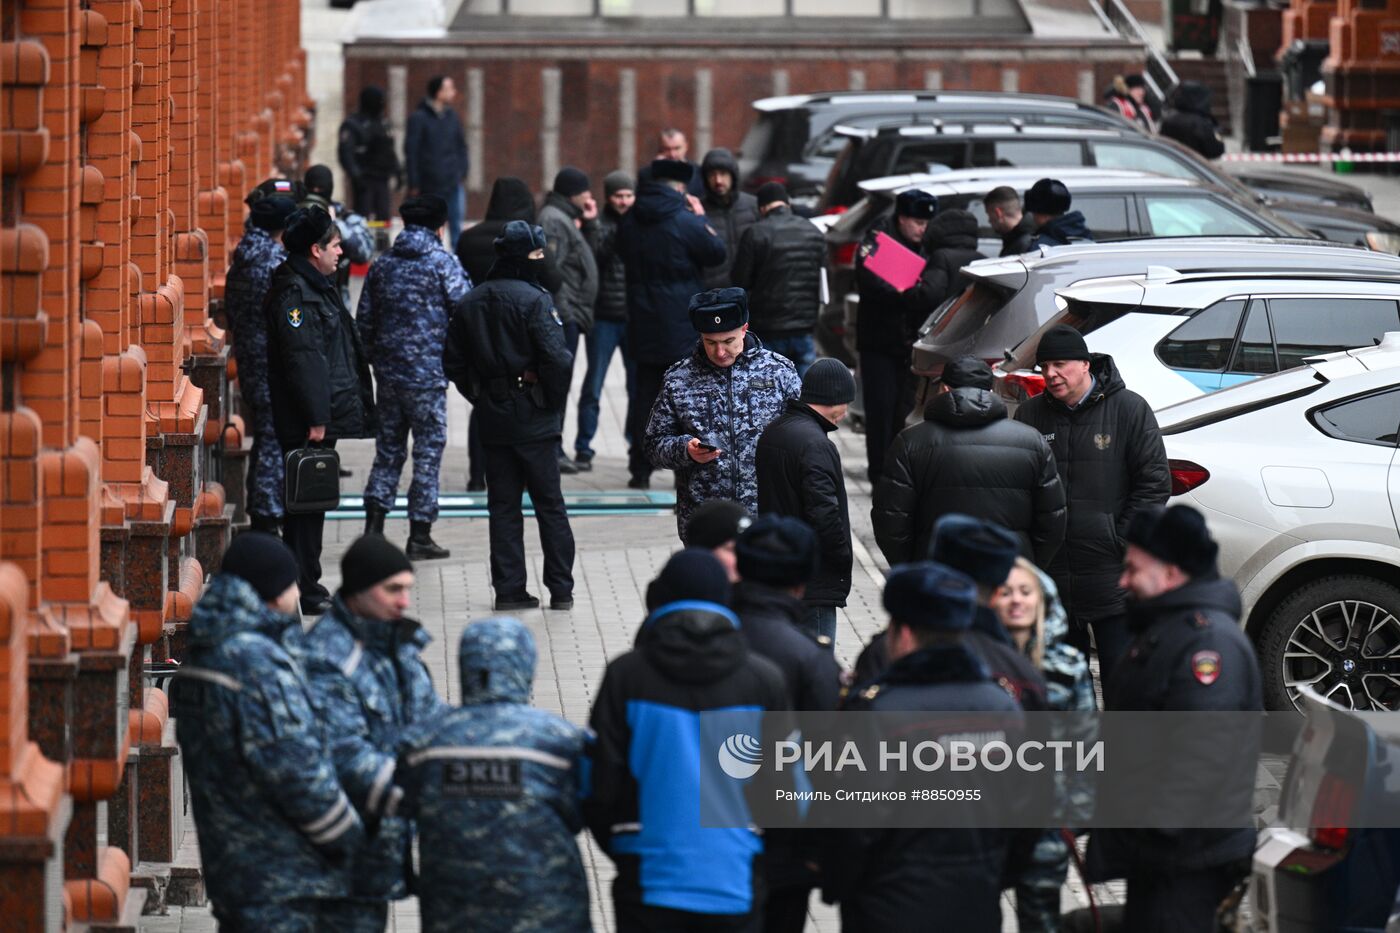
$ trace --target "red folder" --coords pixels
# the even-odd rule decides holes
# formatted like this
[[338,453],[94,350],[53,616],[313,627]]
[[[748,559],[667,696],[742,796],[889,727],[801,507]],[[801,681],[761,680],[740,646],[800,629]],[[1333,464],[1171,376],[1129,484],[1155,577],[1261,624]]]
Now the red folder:
[[876,234],[874,248],[864,260],[864,267],[900,292],[906,291],[918,280],[926,265],[925,258],[905,247],[896,240],[883,232]]

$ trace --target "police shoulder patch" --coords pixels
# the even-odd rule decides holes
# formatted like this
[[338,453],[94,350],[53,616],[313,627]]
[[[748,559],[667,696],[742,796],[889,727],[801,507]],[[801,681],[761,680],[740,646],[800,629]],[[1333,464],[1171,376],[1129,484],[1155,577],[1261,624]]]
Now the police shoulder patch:
[[288,323],[294,328],[299,328],[303,322],[303,314],[299,308],[294,307],[288,311]]
[[1220,656],[1218,652],[1205,650],[1196,652],[1192,657],[1191,661],[1192,673],[1196,680],[1205,686],[1209,686],[1217,680],[1220,672]]

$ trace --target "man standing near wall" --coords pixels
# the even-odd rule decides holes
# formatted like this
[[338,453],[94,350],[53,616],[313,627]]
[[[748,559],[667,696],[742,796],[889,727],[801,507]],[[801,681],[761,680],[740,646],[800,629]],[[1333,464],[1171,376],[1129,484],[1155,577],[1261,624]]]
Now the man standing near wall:
[[457,93],[455,84],[449,76],[438,75],[428,79],[426,96],[408,119],[405,137],[405,161],[409,195],[430,194],[440,196],[447,204],[450,241],[455,244],[462,227],[466,211],[466,199],[463,185],[469,166],[469,155],[462,126],[453,105]]

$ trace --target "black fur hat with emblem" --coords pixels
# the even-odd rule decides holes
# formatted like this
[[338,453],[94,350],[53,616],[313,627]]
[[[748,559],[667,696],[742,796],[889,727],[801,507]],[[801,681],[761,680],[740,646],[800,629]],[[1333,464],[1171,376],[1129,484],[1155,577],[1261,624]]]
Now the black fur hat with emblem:
[[689,316],[693,326],[700,333],[719,333],[736,330],[749,322],[748,298],[745,289],[737,287],[727,287],[700,292],[691,298],[688,309]]

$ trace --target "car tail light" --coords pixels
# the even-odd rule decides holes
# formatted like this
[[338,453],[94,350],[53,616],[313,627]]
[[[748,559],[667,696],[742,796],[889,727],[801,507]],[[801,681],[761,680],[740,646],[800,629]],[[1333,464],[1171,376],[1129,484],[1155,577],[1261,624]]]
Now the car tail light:
[[1350,820],[1356,797],[1355,788],[1344,780],[1329,774],[1322,778],[1312,810],[1310,837],[1317,846],[1333,850],[1339,850],[1345,847],[1350,832],[1345,824]]
[[821,213],[829,216],[840,215],[845,213],[849,210],[849,206],[843,205],[836,205]]
[[1006,387],[1017,400],[1027,400],[1045,392],[1045,380],[1043,374],[1025,371],[1007,373],[1003,380]]
[[1209,470],[1191,461],[1172,459],[1169,463],[1171,479],[1171,496],[1181,495],[1191,491],[1205,483],[1210,477]]
[[859,246],[857,240],[832,247],[832,254],[833,264],[838,267],[847,268],[853,267],[857,250]]

